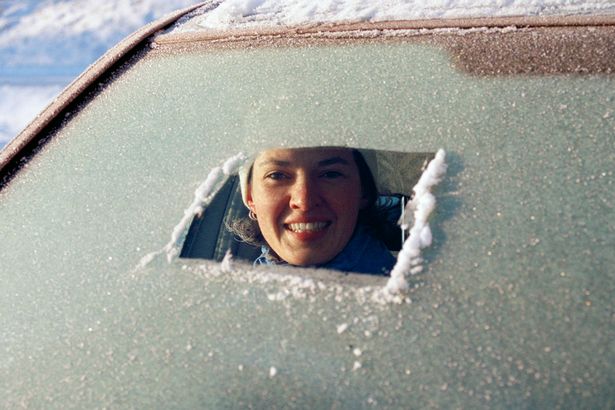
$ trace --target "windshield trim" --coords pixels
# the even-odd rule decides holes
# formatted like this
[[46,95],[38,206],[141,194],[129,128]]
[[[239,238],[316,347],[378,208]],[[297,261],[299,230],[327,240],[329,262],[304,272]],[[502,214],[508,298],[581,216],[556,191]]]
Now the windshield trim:
[[309,35],[322,36],[347,33],[351,37],[355,37],[357,32],[419,30],[452,29],[495,28],[518,27],[518,28],[549,27],[600,26],[615,26],[615,15],[543,16],[482,17],[478,18],[461,18],[364,22],[314,24],[298,26],[280,27],[267,27],[259,29],[239,29],[217,30],[207,29],[187,32],[173,31],[157,35],[154,41],[159,44],[187,43],[208,40],[238,41],[265,36],[281,36],[287,38]]

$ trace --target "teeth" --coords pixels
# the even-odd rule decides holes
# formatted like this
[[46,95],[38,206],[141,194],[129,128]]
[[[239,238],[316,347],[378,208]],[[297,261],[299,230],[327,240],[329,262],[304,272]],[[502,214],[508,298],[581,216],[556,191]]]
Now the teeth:
[[312,223],[298,223],[288,224],[288,227],[291,231],[296,232],[302,232],[311,231],[309,232],[319,231],[323,229],[327,226],[327,222],[314,222]]

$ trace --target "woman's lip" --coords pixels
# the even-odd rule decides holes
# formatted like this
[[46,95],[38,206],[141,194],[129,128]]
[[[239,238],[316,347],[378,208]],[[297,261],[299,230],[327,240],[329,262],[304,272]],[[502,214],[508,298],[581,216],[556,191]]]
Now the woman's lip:
[[311,221],[307,222],[292,222],[283,224],[286,229],[294,233],[317,233],[323,231],[330,226],[331,222],[329,221]]
[[307,243],[319,240],[327,235],[329,226],[331,225],[331,222],[313,222],[311,223],[301,223],[285,224],[284,226],[288,234],[292,237],[301,242]]
[[309,222],[293,222],[284,224],[284,227],[291,236],[302,242],[310,242],[321,239],[326,235],[331,224],[331,221],[311,221]]

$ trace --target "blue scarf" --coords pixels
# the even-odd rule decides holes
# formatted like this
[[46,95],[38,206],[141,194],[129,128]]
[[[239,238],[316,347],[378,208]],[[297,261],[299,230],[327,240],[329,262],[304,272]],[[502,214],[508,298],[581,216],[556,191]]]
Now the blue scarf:
[[[345,248],[331,260],[323,264],[316,265],[313,267],[338,270],[346,272],[363,273],[379,275],[388,275],[394,265],[396,260],[383,243],[368,233],[365,227],[359,225]],[[284,265],[288,262],[275,260],[270,254],[270,248],[266,245],[261,246],[262,254],[254,261],[254,265]]]

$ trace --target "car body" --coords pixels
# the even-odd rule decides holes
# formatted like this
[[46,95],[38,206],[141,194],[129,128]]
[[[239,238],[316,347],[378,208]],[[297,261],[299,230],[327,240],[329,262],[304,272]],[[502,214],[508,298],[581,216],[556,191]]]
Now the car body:
[[[614,178],[615,86],[615,19],[611,16],[591,16],[329,23],[260,29],[198,30],[199,19],[221,6],[209,1],[173,25],[188,9],[135,33],[81,76],[1,153],[0,218],[2,222],[0,308],[3,325],[0,376],[3,405],[9,408],[374,408],[612,408],[615,352],[615,257]],[[423,271],[406,277],[411,288],[385,300],[380,297],[387,278],[290,267],[260,268],[226,258],[220,261],[177,257],[191,221],[208,205],[244,157],[274,146],[297,147],[327,145],[409,153],[446,151],[447,173],[434,191],[437,206],[429,221],[434,243],[423,251]]]

